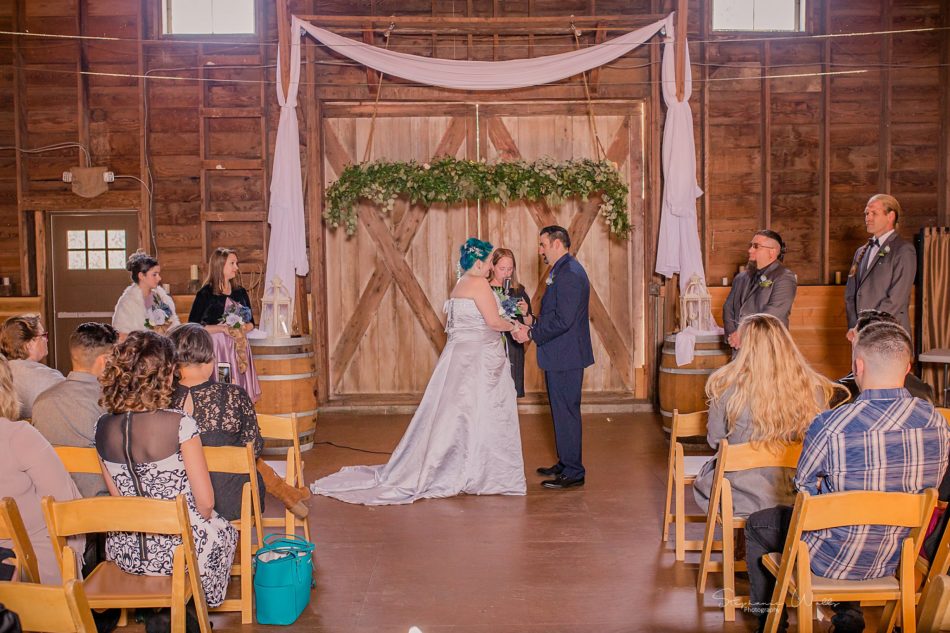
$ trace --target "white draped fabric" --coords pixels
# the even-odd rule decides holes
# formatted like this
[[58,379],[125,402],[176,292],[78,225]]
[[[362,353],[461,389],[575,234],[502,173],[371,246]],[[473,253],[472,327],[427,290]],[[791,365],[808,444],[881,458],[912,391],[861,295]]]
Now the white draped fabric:
[[270,189],[270,200],[268,220],[271,227],[265,276],[264,298],[271,294],[271,281],[277,276],[294,302],[296,289],[295,275],[304,276],[310,271],[306,248],[306,236],[298,125],[296,108],[300,71],[300,38],[293,38],[291,51],[290,78],[287,96],[283,96],[280,63],[277,69],[277,94],[281,110],[275,148],[275,158]]
[[[683,101],[678,101],[676,93],[675,72],[674,33],[668,28],[662,63],[662,92],[667,108],[662,145],[662,165],[664,180],[656,266],[656,272],[668,278],[679,272],[679,287],[682,294],[694,274],[705,280],[705,275],[698,229],[696,199],[703,194],[696,181],[696,158],[692,116],[689,100],[692,88],[688,46],[684,48],[686,53]],[[677,365],[689,364],[694,358],[695,335],[723,333],[721,327],[711,331],[695,331],[691,326],[678,334],[676,344]],[[715,321],[710,313],[706,322],[714,325]]]
[[673,43],[674,13],[664,19],[601,44],[575,51],[535,58],[494,62],[436,59],[387,50],[343,37],[294,17],[291,33],[290,91],[284,101],[278,79],[278,97],[282,106],[276,146],[269,219],[272,227],[266,280],[279,275],[292,292],[294,286],[290,272],[306,275],[302,186],[300,175],[298,130],[295,109],[300,70],[300,39],[304,31],[335,52],[383,73],[423,84],[461,90],[491,90],[512,89],[554,82],[603,65],[626,54],[665,28],[668,36],[662,67],[663,94],[668,110],[663,139],[663,171],[665,180],[656,271],[666,276],[679,272],[682,289],[694,272],[704,277],[696,215],[696,197],[702,194],[695,177],[696,162],[691,113],[688,101],[691,90],[691,77],[688,56],[686,60],[686,81],[684,101],[676,100]]
[[493,62],[439,59],[385,50],[344,37],[294,18],[293,38],[299,38],[301,28],[333,51],[383,73],[423,84],[461,90],[504,90],[540,85],[564,79],[606,64],[646,42],[662,28],[672,29],[671,16],[601,44],[575,51],[541,57]]

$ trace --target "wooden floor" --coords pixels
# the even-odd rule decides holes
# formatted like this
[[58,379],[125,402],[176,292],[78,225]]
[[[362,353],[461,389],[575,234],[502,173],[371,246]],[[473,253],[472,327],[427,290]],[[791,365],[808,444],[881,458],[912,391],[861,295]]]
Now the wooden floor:
[[[315,539],[316,592],[308,610],[295,626],[316,633],[406,633],[413,624],[426,633],[468,632],[497,633],[598,633],[650,631],[752,631],[752,618],[725,625],[713,596],[719,580],[715,579],[704,600],[695,593],[695,563],[674,563],[672,552],[659,541],[667,445],[656,414],[585,415],[584,456],[588,474],[586,488],[563,491],[542,490],[533,469],[555,462],[550,418],[545,415],[522,415],[522,435],[529,486],[526,497],[468,497],[423,501],[407,506],[368,508],[317,496],[310,503]],[[410,416],[359,417],[336,415],[319,418],[317,440],[377,451],[392,451]],[[336,471],[342,466],[385,462],[387,457],[319,444],[305,455],[308,480]],[[270,629],[259,625],[241,627],[236,616],[214,616],[216,633]]]

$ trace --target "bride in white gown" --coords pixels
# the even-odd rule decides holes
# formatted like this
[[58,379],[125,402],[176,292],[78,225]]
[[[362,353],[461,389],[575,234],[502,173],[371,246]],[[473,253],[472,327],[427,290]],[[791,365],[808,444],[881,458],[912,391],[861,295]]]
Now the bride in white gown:
[[500,332],[513,330],[520,326],[500,317],[498,300],[489,285],[491,244],[470,237],[460,249],[459,268],[464,271],[446,304],[448,340],[434,370],[420,404],[404,435],[386,465],[346,467],[311,484],[312,492],[352,503],[370,505],[408,504],[418,499],[449,497],[462,493],[481,495],[490,494],[525,495],[526,487],[515,390]]

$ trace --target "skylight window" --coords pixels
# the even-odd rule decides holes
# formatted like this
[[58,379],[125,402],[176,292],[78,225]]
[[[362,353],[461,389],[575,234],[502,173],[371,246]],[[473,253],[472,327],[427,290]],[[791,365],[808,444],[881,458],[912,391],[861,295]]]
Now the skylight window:
[[163,0],[163,33],[168,34],[255,34],[255,0]]

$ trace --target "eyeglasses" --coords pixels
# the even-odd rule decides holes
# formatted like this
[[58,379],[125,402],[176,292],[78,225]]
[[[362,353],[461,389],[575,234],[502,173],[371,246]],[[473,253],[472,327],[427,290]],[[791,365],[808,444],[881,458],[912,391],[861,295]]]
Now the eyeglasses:
[[764,244],[752,242],[749,243],[749,248],[751,248],[755,250],[762,249],[773,249],[773,250],[777,247],[774,247]]

